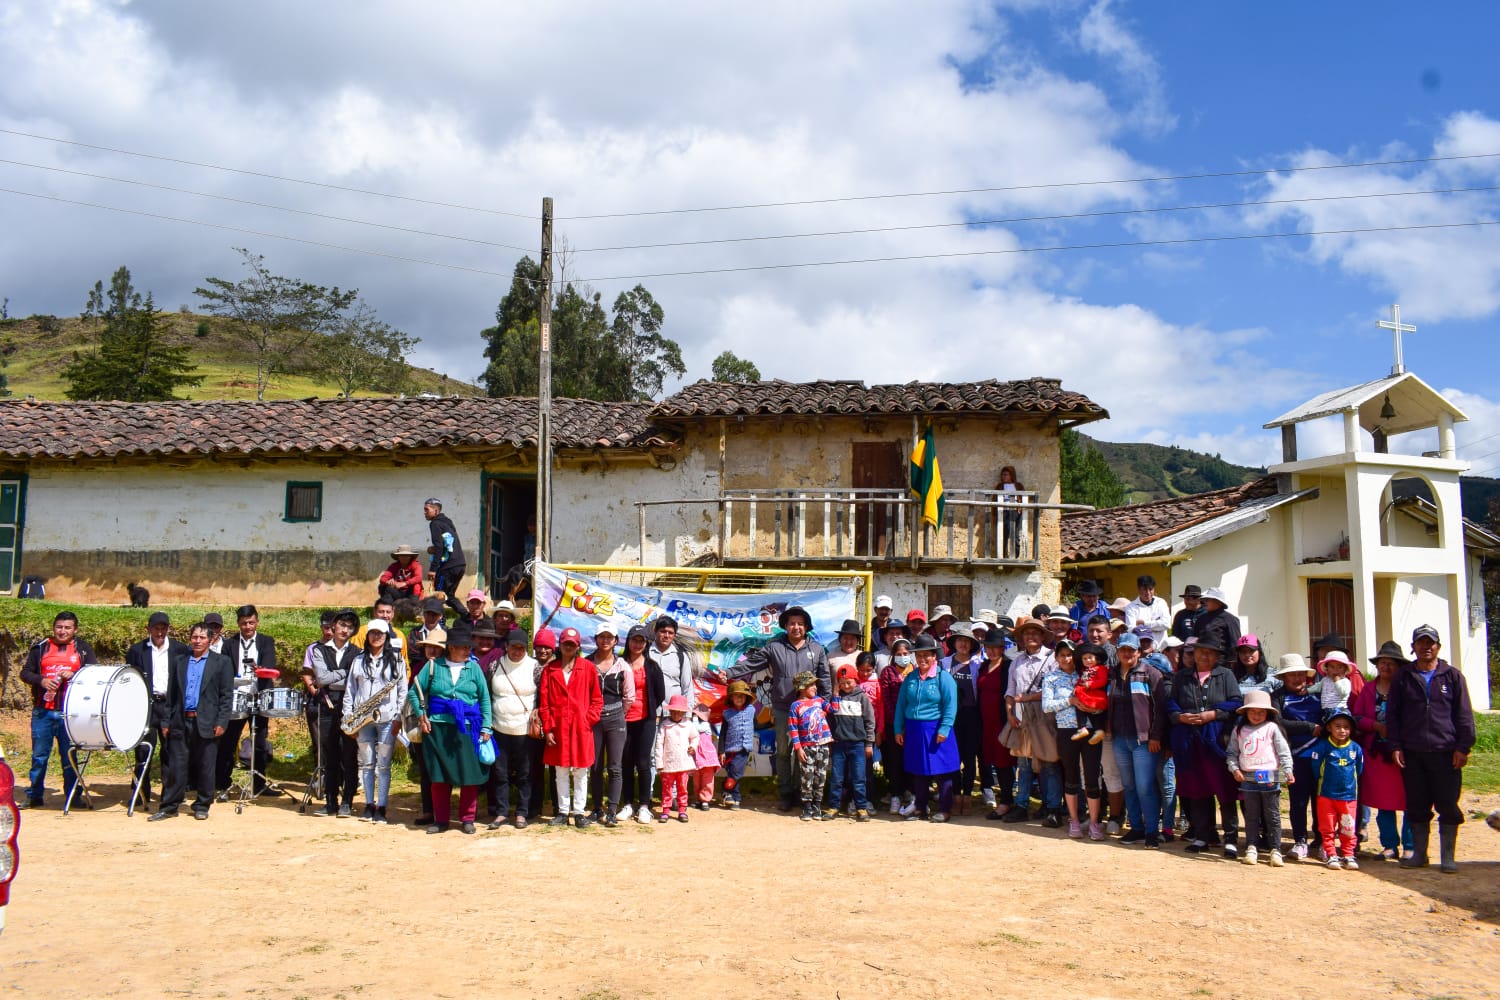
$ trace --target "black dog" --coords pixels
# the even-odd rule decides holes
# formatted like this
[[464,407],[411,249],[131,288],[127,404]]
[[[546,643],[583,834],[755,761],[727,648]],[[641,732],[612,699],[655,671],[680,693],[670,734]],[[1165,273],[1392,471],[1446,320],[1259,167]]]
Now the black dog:
[[144,587],[140,586],[136,582],[127,583],[127,588],[131,601],[131,606],[139,608],[145,608],[149,606],[150,594],[149,590]]

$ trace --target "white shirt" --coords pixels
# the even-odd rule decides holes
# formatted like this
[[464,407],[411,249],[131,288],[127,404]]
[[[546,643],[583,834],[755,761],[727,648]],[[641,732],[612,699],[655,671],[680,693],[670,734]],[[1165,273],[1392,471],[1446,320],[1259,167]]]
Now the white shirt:
[[1162,597],[1155,597],[1148,605],[1137,598],[1126,606],[1123,613],[1126,626],[1133,629],[1136,624],[1143,622],[1151,627],[1155,646],[1159,649],[1170,628],[1172,619],[1170,608]]
[[[257,659],[256,640],[254,634],[248,641],[236,632],[232,645],[236,676],[242,678],[252,676],[254,668],[260,666]],[[253,665],[247,665],[247,653],[250,658],[249,663]]]
[[149,643],[151,652],[151,674],[150,681],[153,694],[157,696],[164,696],[168,693],[169,673],[168,659],[170,646],[170,638],[159,647],[154,643]]

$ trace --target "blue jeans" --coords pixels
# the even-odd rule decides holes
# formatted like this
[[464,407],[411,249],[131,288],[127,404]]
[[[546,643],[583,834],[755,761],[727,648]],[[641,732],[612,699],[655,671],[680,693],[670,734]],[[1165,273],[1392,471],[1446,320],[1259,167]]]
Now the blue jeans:
[[850,786],[849,791],[854,808],[867,811],[870,806],[867,796],[865,744],[861,741],[836,741],[832,744],[831,757],[831,771],[829,781],[829,806],[836,809],[841,807],[846,771]]
[[1404,812],[1398,836],[1395,810],[1377,810],[1376,815],[1376,822],[1379,833],[1379,841],[1383,849],[1413,851],[1413,843],[1410,825]]
[[394,745],[394,721],[368,724],[359,730],[356,737],[358,769],[362,779],[364,795],[367,806],[387,808],[391,774],[391,761]]
[[1176,821],[1177,804],[1175,770],[1175,759],[1164,755],[1158,764],[1157,773],[1157,786],[1161,803],[1161,830],[1174,830],[1178,827]]
[[[1041,797],[1044,812],[1060,812],[1064,809],[1062,773],[1059,762],[1041,762],[1040,781]],[[1018,758],[1016,767],[1017,777],[1016,806],[1029,809],[1032,792],[1036,777],[1033,772],[1031,759]]]
[[61,711],[38,707],[33,709],[31,724],[32,760],[28,798],[35,803],[41,803],[44,793],[44,783],[54,739],[62,760],[63,778],[63,793],[65,797],[71,793],[76,779],[76,775],[70,752],[71,745]]
[[1127,813],[1132,828],[1153,837],[1159,834],[1160,798],[1157,789],[1157,767],[1160,754],[1151,752],[1147,742],[1116,734],[1112,741],[1124,789]]

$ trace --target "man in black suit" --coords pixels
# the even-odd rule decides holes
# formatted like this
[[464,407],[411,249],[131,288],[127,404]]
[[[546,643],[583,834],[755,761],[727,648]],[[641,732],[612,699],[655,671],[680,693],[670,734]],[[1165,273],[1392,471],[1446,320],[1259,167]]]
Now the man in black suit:
[[352,800],[356,792],[358,779],[356,742],[343,732],[341,725],[343,703],[349,672],[360,651],[350,640],[359,627],[359,616],[351,609],[345,608],[336,613],[331,639],[318,647],[319,658],[314,661],[314,676],[325,708],[322,718],[321,746],[326,808],[319,815],[349,818],[352,814]]
[[[246,604],[236,610],[238,633],[223,637],[223,652],[230,660],[234,670],[236,688],[263,691],[275,686],[274,679],[257,677],[256,669],[274,669],[277,665],[274,639],[258,632],[258,611],[255,606]],[[231,719],[220,741],[216,757],[216,788],[219,801],[226,801],[247,719]],[[282,795],[279,789],[266,787],[265,775],[271,758],[271,750],[268,738],[268,718],[257,715],[254,719],[252,760],[254,772],[251,785],[255,795]]]
[[192,808],[195,819],[206,820],[214,797],[215,760],[218,739],[225,733],[232,704],[233,668],[227,656],[210,651],[211,631],[207,624],[200,622],[191,627],[188,652],[175,654],[171,660],[168,702],[169,719],[161,734],[167,748],[168,770],[160,809],[149,818],[152,822],[176,817],[190,779],[198,795]]
[[148,637],[128,648],[125,661],[142,675],[151,694],[151,703],[147,729],[142,739],[143,743],[135,749],[135,773],[141,789],[143,802],[150,802],[152,797],[148,760],[153,756],[160,758],[163,790],[166,784],[167,764],[165,760],[165,746],[159,746],[159,733],[168,723],[168,697],[171,659],[178,654],[188,652],[188,645],[169,636],[170,620],[166,612],[152,612],[148,620]]

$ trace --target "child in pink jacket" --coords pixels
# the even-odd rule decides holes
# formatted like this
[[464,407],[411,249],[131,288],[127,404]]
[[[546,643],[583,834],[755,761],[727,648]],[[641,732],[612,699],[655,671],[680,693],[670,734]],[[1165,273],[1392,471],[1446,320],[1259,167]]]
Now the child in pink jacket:
[[697,733],[694,780],[696,787],[696,808],[707,812],[713,799],[715,776],[721,764],[716,747],[713,728],[709,721],[709,707],[699,703],[693,712]]
[[688,823],[688,778],[696,769],[695,755],[698,747],[698,730],[695,722],[688,720],[688,701],[682,694],[672,695],[667,704],[669,718],[658,726],[656,738],[655,763],[662,780],[660,822],[667,823],[675,798],[680,822]]

